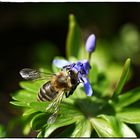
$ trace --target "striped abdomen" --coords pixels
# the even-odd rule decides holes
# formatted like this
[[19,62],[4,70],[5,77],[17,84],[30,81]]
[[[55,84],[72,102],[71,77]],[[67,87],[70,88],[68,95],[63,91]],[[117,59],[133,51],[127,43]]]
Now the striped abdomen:
[[50,101],[54,99],[56,97],[57,93],[53,88],[51,85],[51,82],[50,81],[46,83],[40,88],[40,92],[38,94],[38,100],[41,101]]

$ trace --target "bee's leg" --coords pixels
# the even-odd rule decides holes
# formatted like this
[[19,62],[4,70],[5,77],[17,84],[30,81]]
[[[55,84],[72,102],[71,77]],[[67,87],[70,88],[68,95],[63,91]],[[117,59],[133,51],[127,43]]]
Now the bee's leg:
[[77,87],[79,83],[79,82],[74,86],[73,87],[70,91],[68,97],[73,94],[73,93]]
[[65,92],[65,95],[67,99],[70,95],[72,95],[75,89],[72,88],[69,92]]
[[65,92],[65,95],[67,99],[70,95],[74,94],[73,93],[77,87],[79,83],[79,82],[74,86],[73,86],[69,92]]
[[70,97],[69,96],[68,92],[65,92],[65,93],[66,98]]

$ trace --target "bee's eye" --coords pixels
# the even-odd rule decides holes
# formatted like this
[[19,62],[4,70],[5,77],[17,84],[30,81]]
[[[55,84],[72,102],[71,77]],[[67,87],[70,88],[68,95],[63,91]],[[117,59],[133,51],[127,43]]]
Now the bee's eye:
[[74,74],[72,70],[69,70],[69,75],[72,76]]

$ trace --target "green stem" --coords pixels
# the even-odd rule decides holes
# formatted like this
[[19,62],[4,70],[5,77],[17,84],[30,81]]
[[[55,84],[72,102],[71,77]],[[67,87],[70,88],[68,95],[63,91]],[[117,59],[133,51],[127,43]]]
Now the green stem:
[[90,63],[91,58],[91,54],[93,53],[89,53],[88,58],[88,62]]

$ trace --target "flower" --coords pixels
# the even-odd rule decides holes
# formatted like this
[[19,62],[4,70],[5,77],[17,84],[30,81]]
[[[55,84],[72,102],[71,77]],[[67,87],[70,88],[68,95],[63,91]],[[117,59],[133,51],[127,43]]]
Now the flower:
[[96,40],[96,36],[93,34],[91,34],[88,38],[86,42],[85,48],[86,46],[86,51],[90,53],[94,51],[95,50]]
[[[54,65],[59,66],[59,69],[61,64],[62,68],[62,69],[66,69],[73,70],[74,72],[78,74],[78,81],[82,83],[83,83],[85,91],[87,96],[91,96],[93,92],[92,89],[91,85],[90,84],[89,79],[87,77],[89,70],[91,67],[88,61],[87,60],[83,60],[79,61],[76,63],[72,63],[68,61],[67,62],[67,66],[66,64],[66,60],[55,60],[53,62]],[[65,61],[65,63],[63,62]],[[66,65],[63,65],[64,64]]]
[[71,69],[75,71],[77,73],[79,73],[83,75],[87,75],[89,71],[89,70],[91,67],[88,61],[86,60],[81,60],[83,61],[79,61],[76,63],[74,64],[76,65],[70,64],[71,65]]
[[53,62],[54,65],[59,68],[62,68],[67,65],[72,64],[70,62],[64,59],[54,59]]

